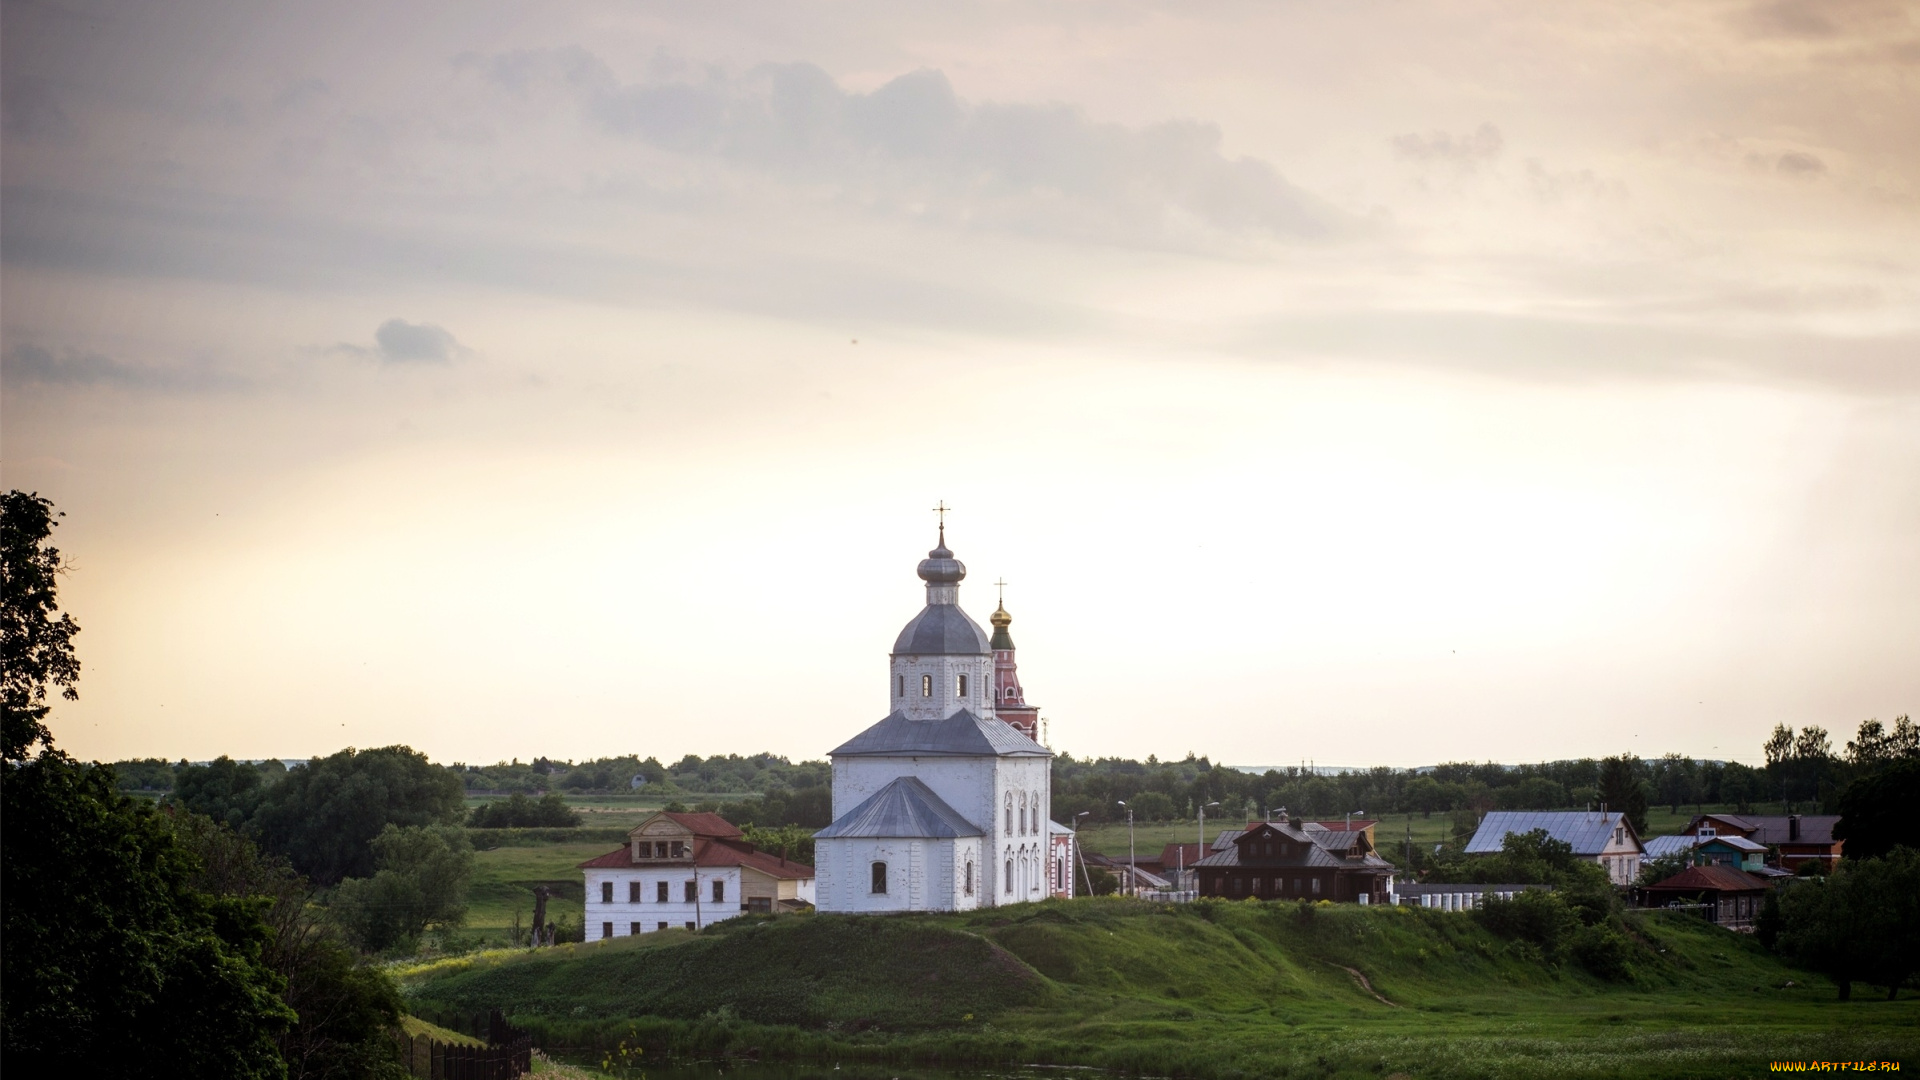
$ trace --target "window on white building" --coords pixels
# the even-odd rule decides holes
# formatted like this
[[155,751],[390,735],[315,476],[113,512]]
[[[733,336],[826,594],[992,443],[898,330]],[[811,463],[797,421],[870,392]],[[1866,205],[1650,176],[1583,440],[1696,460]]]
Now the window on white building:
[[630,936],[639,936],[642,932],[642,924],[638,922],[632,922],[630,925]]
[[610,939],[613,935],[613,922],[604,922],[602,928],[602,939]]
[[629,882],[629,903],[636,904],[641,903],[641,884],[638,880]]
[[964,895],[972,896],[974,892],[974,886],[973,882],[974,874],[974,866],[970,858],[965,862],[964,869],[964,882],[963,889]]
[[932,678],[930,674],[922,676],[922,687],[923,697],[931,697],[932,689]]
[[697,882],[691,880],[684,883],[684,902],[689,903],[697,903]]
[[605,881],[601,883],[601,901],[604,905],[613,903],[613,882],[609,881]]
[[723,903],[725,899],[725,882],[722,880],[716,880],[712,882],[712,900],[716,903]]
[[903,698],[905,693],[905,687],[904,674],[897,676],[897,696]]
[[1014,834],[1013,807],[1013,794],[1009,791],[1005,797],[1005,827],[1004,832],[1009,835]]
[[882,861],[876,861],[871,864],[871,886],[870,891],[874,894],[884,894],[888,892],[888,883],[887,864]]
[[956,696],[964,699],[967,695],[967,678],[966,674],[956,674]]
[[668,928],[668,923],[664,921],[657,922],[657,930],[662,931]]
[[1004,892],[1010,895],[1013,893],[1013,860],[1009,857],[1005,862],[1005,877]]
[[[669,885],[666,881],[657,882],[656,895],[656,902],[661,903],[668,903]],[[662,926],[664,930],[664,923]]]

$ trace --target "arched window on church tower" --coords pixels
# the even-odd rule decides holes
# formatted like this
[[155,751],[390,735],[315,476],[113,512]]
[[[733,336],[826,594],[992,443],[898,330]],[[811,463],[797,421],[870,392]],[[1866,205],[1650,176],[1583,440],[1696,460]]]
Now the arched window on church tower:
[[972,859],[968,857],[964,866],[964,878],[963,889],[964,895],[970,896],[974,895],[974,865]]
[[1004,890],[1006,894],[1010,895],[1014,892],[1013,877],[1013,860],[1009,857],[1005,862],[1005,881]]
[[923,697],[931,697],[932,691],[932,677],[929,673],[922,676],[922,685]]
[[1013,794],[1009,791],[1005,797],[1005,834],[1014,835],[1013,806]]

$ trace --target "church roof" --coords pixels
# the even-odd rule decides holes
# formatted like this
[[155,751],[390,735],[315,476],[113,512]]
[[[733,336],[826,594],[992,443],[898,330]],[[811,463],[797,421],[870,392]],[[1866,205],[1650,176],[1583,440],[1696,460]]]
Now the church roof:
[[857,756],[1051,756],[1051,752],[1004,721],[982,717],[962,708],[944,719],[936,721],[915,721],[896,711],[830,752],[829,757]]
[[979,625],[954,603],[936,603],[928,605],[903,628],[892,650],[895,655],[975,655],[990,653],[988,637]]
[[905,776],[896,778],[825,829],[814,834],[816,839],[853,838],[950,838],[983,835],[982,830],[963,817],[916,777]]

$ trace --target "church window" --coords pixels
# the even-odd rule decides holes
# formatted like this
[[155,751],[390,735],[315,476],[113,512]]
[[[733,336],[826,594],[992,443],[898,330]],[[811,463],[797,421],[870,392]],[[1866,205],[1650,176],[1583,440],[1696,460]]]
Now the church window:
[[689,903],[697,903],[697,882],[691,880],[684,883],[684,902]]
[[601,882],[601,902],[605,904],[609,904],[613,903],[613,883],[610,881]]
[[1014,834],[1013,809],[1013,794],[1010,792],[1005,795],[1005,827],[1004,832],[1009,835]]
[[970,858],[964,865],[964,879],[963,889],[964,895],[972,896],[974,892],[974,886],[973,882],[974,874],[974,866]]
[[964,699],[967,695],[967,675],[963,673],[956,676],[956,696]]
[[897,676],[897,696],[903,698],[905,694],[905,687],[904,674]]
[[1009,857],[1005,862],[1005,875],[1004,892],[1010,895],[1013,891],[1013,860]]
[[638,904],[641,900],[641,883],[638,881],[629,881],[629,903]]
[[716,903],[723,903],[725,899],[725,880],[716,880],[712,882],[712,900]]
[[922,687],[923,697],[931,697],[932,691],[932,676],[929,674],[922,676]]
[[1008,686],[1005,690],[1004,696],[1009,700],[1012,700],[1014,696],[1014,689],[1012,686]]
[[[669,903],[669,884],[665,881],[657,882],[656,897],[656,902],[661,903]],[[663,923],[662,929],[665,928]]]
[[888,890],[887,864],[882,861],[876,861],[871,864],[871,893],[876,894],[885,894]]

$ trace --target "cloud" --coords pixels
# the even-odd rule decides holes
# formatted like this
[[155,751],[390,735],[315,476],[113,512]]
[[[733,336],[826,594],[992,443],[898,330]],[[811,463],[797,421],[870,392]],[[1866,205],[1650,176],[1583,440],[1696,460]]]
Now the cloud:
[[105,354],[69,348],[57,351],[35,344],[16,344],[0,355],[0,371],[6,383],[16,387],[22,384],[81,388],[108,387],[154,390],[229,388],[239,384],[233,376],[213,371],[138,367],[127,365]]
[[463,350],[451,333],[436,325],[410,323],[394,317],[382,324],[375,332],[376,348],[373,352],[385,362],[399,364],[426,363],[447,363]]
[[1774,166],[1775,171],[1786,175],[1800,177],[1811,177],[1826,172],[1826,166],[1818,156],[1802,151],[1791,151],[1780,154]]
[[78,127],[47,86],[39,81],[23,80],[8,80],[0,100],[0,129],[9,141],[66,145],[78,140]]
[[1426,134],[1410,133],[1395,136],[1391,141],[1396,155],[1406,160],[1447,163],[1468,170],[1498,158],[1504,147],[1504,141],[1499,129],[1490,123],[1482,123],[1473,133],[1458,136],[1442,131],[1433,131]]
[[882,210],[1032,231],[1140,238],[1195,222],[1218,231],[1296,240],[1328,238],[1357,227],[1353,219],[1287,181],[1269,162],[1225,155],[1217,125],[1182,119],[1143,127],[1097,122],[1069,105],[973,102],[960,98],[942,71],[925,69],[902,74],[869,93],[848,92],[819,67],[804,63],[760,65],[739,76],[657,60],[638,82],[622,82],[600,59],[580,48],[463,57],[462,62],[502,89],[527,98],[550,86],[564,89],[598,130],[678,155],[725,162],[742,169],[829,188],[833,195]]

